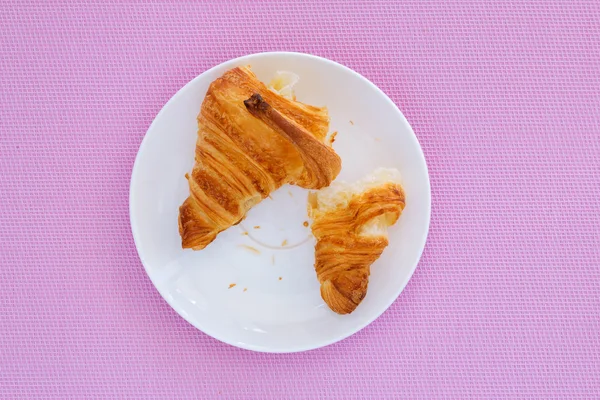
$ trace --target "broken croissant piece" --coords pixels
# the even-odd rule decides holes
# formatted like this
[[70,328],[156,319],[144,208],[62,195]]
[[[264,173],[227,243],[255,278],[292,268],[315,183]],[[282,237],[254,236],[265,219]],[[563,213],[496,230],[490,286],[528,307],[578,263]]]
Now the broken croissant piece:
[[186,176],[189,183],[190,195],[179,208],[179,228],[183,248],[202,249],[214,240],[218,233],[240,222],[245,216],[247,211],[282,185],[288,183],[311,189],[319,189],[329,185],[341,170],[341,159],[325,141],[329,126],[327,109],[308,105],[295,101],[290,86],[281,81],[290,78],[280,74],[275,85],[270,89],[257,79],[249,67],[238,67],[228,71],[209,86],[198,117],[198,138],[195,151],[195,164],[191,173]]
[[348,314],[355,310],[366,295],[371,265],[382,253],[388,244],[387,229],[397,221],[405,205],[405,195],[401,185],[399,172],[394,169],[378,169],[370,176],[353,184],[335,182],[329,187],[309,195],[308,212],[313,221],[311,227],[313,233],[317,241],[315,248],[315,269],[321,286],[320,291],[323,299],[333,311],[339,314]]

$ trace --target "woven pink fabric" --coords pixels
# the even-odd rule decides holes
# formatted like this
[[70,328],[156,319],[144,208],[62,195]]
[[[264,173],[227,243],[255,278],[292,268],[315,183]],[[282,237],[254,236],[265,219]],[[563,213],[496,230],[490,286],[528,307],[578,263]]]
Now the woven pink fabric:
[[[0,398],[187,398],[250,399],[535,398],[600,398],[600,7],[598,2],[455,2],[442,4],[387,1],[373,2],[286,0],[279,2],[181,3],[172,1],[144,3],[3,2],[0,13]],[[128,191],[132,164],[145,131],[164,103],[188,81],[211,66],[240,55],[269,50],[301,51],[327,57],[353,68],[382,88],[406,115],[421,142],[429,165],[433,194],[432,222],[428,242],[418,269],[402,295],[383,316],[358,334],[330,347],[302,354],[270,355],[239,350],[209,338],[179,317],[161,298],[145,274],[132,241],[128,213]]]

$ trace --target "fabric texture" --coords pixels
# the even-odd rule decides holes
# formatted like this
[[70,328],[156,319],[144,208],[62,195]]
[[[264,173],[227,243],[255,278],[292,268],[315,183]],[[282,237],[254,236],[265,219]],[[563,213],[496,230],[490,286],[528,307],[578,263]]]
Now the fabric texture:
[[[0,398],[292,399],[493,398],[599,398],[600,392],[600,4],[596,1],[427,2],[286,0],[278,2],[261,1],[215,2],[1,2],[0,17]],[[327,57],[358,71],[384,90],[406,115],[424,149],[432,185],[432,216],[429,238],[421,261],[409,285],[387,312],[361,332],[335,345],[302,354],[272,355],[254,353],[227,346],[201,333],[178,316],[156,292],[139,261],[129,229],[128,194],[132,165],[143,136],[157,112],[178,89],[206,69],[234,57],[269,50],[300,51]]]

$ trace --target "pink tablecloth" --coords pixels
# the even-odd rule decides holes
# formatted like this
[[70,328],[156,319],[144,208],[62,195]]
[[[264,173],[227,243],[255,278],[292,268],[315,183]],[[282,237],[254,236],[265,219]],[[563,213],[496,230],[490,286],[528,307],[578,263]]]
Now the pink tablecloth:
[[[220,4],[194,4],[165,1],[146,4],[2,2],[0,14],[0,398],[209,398],[232,399],[302,398],[310,399],[467,398],[598,398],[600,394],[600,9],[598,2],[508,2],[489,5],[459,1],[444,6],[411,2],[287,1],[278,3],[233,1]],[[382,317],[353,337],[326,348],[302,354],[274,355],[252,353],[224,345],[190,326],[164,302],[145,275],[131,238],[128,211],[128,188],[132,163],[145,132],[162,105],[184,84],[209,67],[236,56],[268,50],[301,51],[327,57],[355,69],[383,89],[404,112],[422,144],[430,170],[434,206],[429,239],[419,267],[403,294]]]

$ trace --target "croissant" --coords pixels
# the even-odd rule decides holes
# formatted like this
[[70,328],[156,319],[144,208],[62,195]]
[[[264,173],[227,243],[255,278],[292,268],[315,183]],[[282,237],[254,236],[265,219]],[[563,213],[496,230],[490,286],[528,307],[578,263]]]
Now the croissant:
[[246,215],[247,211],[282,185],[287,183],[310,189],[319,189],[329,185],[341,170],[341,160],[326,141],[329,125],[327,109],[296,102],[288,86],[280,85],[289,93],[287,97],[266,87],[252,72],[249,67],[238,67],[228,71],[209,86],[198,117],[198,137],[195,152],[195,164],[191,173],[186,175],[189,185],[190,194],[179,209],[179,229],[183,248],[202,249],[214,240],[218,233],[240,222]]
[[335,182],[328,188],[309,194],[308,214],[312,219],[311,229],[317,241],[315,248],[315,268],[318,279],[321,285],[320,290],[322,298],[333,311],[340,314],[348,314],[355,310],[366,296],[371,264],[379,258],[388,243],[387,228],[397,221],[405,205],[405,194],[401,185],[399,171],[391,169],[378,169],[370,176],[354,184],[348,184]]

